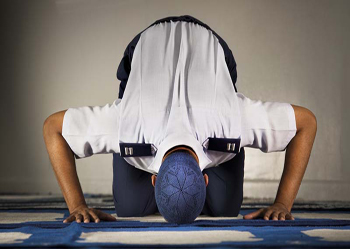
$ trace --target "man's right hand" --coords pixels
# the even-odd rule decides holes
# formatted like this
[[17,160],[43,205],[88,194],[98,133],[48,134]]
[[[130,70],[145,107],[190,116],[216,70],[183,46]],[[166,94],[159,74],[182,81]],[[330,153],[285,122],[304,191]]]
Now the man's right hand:
[[113,216],[109,214],[103,212],[99,210],[93,208],[89,208],[85,205],[77,207],[72,213],[71,213],[69,217],[64,220],[63,223],[71,222],[75,221],[78,223],[84,221],[84,223],[90,223],[88,222],[93,221],[96,223],[100,222],[100,220],[109,221],[116,221],[117,219]]
[[70,216],[63,221],[65,223],[75,221],[79,223],[83,221],[87,223],[91,221],[100,222],[100,220],[111,221],[116,221],[116,218],[104,212],[91,208],[87,207],[77,174],[74,154],[67,142],[62,135],[62,130],[64,117],[67,110],[61,111],[50,115],[45,121],[43,127],[43,134],[46,146],[52,166],[66,202],[70,211]]

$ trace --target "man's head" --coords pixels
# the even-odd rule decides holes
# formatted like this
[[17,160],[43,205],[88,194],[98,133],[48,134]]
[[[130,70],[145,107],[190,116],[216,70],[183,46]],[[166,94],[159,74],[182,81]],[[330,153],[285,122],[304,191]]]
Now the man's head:
[[180,224],[193,222],[201,212],[204,205],[206,194],[206,186],[208,183],[208,175],[203,175],[199,166],[198,158],[194,151],[188,147],[184,146],[177,146],[168,151],[165,155],[157,177],[152,176],[152,183],[155,188],[155,195],[156,201],[159,211],[168,222]]

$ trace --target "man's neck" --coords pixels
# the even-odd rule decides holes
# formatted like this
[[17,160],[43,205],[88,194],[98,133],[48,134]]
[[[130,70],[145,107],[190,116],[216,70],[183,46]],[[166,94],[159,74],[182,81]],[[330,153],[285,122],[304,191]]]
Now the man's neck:
[[162,162],[164,161],[166,157],[170,155],[172,153],[176,151],[180,151],[179,150],[187,152],[193,156],[199,165],[199,160],[197,155],[196,154],[193,150],[193,149],[187,146],[183,145],[178,145],[180,146],[176,146],[167,151],[164,156]]

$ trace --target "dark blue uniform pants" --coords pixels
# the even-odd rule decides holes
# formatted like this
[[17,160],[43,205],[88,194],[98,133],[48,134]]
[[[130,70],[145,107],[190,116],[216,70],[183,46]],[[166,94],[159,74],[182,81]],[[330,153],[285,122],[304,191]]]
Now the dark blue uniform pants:
[[[147,172],[140,170],[129,164],[118,154],[113,154],[113,195],[116,212],[119,217],[137,217],[149,215],[158,212],[154,194],[154,188],[151,183],[151,174]],[[236,217],[239,213],[243,198],[244,161],[245,157],[244,148],[234,158],[215,167],[203,170],[203,174],[207,174],[209,178],[209,183],[206,189],[206,199],[202,214],[213,216],[217,216]]]

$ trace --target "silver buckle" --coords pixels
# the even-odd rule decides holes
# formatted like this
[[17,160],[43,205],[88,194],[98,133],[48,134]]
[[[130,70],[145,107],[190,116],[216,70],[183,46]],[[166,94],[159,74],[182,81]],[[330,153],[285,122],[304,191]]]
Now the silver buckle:
[[235,143],[227,143],[227,150],[230,151],[234,151],[235,149]]
[[133,155],[133,148],[131,147],[125,147],[125,155]]

